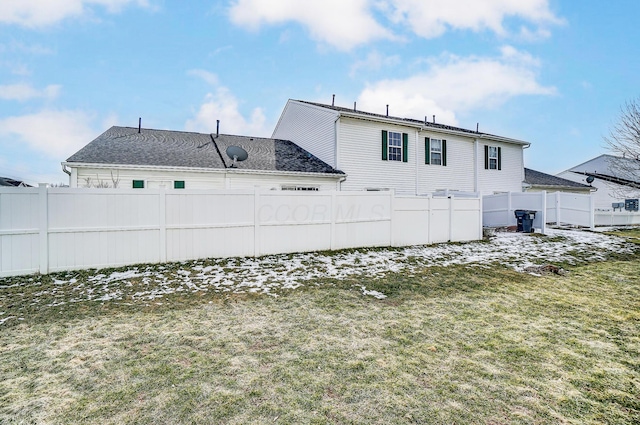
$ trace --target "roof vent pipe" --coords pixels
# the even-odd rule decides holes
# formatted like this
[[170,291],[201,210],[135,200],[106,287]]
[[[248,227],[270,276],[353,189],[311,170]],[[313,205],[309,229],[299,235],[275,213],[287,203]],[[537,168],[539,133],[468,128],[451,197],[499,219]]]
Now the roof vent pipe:
[[425,116],[424,119],[424,123],[426,126],[427,122],[427,116]]
[[386,115],[388,118],[389,114],[389,106],[387,103],[386,108]]
[[139,117],[139,122],[138,133],[141,133],[141,117]]
[[354,100],[354,113],[356,110],[356,103]]
[[331,105],[332,107],[335,106],[335,94],[333,94],[332,97],[332,105]]
[[479,131],[479,123],[477,123],[476,129],[476,133],[480,132]]
[[436,115],[433,115],[433,122],[435,125],[436,121]]
[[216,133],[216,137],[220,136],[219,135],[219,130],[220,120],[216,120],[217,124]]

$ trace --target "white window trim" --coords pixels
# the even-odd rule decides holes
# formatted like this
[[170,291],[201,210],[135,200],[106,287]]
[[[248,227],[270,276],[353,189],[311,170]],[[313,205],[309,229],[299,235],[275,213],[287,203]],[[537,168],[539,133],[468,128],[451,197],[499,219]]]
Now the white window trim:
[[[403,162],[403,147],[402,132],[387,131],[387,159],[390,161],[394,161]],[[399,144],[392,144],[392,140],[393,138],[395,143],[394,135],[397,135],[397,140]]]

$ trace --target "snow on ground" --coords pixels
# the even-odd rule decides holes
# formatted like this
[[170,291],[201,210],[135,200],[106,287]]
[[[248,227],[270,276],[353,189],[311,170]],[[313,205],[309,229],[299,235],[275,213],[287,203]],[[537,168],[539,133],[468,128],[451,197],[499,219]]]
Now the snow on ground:
[[[260,293],[276,296],[279,290],[297,288],[312,280],[318,285],[324,279],[341,279],[354,276],[379,277],[390,271],[411,274],[425,267],[459,265],[479,267],[501,264],[519,271],[536,264],[576,263],[604,260],[609,254],[631,252],[635,247],[621,238],[586,231],[549,229],[546,237],[519,233],[498,233],[488,242],[484,241],[398,248],[377,248],[342,251],[331,253],[308,253],[269,256],[258,258],[239,258],[215,260],[199,260],[181,263],[141,266],[109,273],[99,270],[79,280],[79,272],[56,274],[52,285],[44,285],[42,291],[33,293],[30,298],[31,305],[55,306],[86,301],[150,302],[171,293],[208,291],[238,293]],[[2,289],[42,285],[43,276],[30,276],[15,284],[16,278],[0,280],[0,305],[4,304]],[[361,294],[382,299],[386,295],[360,286]],[[9,319],[0,312],[0,325]]]

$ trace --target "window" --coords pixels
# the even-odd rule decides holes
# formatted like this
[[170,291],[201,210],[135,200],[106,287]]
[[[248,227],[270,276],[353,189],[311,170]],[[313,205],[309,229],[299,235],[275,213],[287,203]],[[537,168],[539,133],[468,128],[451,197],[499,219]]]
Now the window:
[[174,189],[185,189],[185,181],[174,181]]
[[501,147],[491,146],[485,145],[484,149],[485,157],[485,169],[494,170],[501,170]]
[[133,184],[132,187],[135,188],[144,188],[144,180],[133,180]]
[[382,160],[408,162],[408,134],[383,130],[382,131]]
[[402,161],[402,147],[401,134],[394,132],[389,132],[388,157],[389,161]]
[[319,189],[318,187],[308,186],[282,186],[281,190],[294,191],[318,191]]
[[436,139],[426,137],[425,140],[425,164],[438,165],[447,166],[447,145],[446,140]]

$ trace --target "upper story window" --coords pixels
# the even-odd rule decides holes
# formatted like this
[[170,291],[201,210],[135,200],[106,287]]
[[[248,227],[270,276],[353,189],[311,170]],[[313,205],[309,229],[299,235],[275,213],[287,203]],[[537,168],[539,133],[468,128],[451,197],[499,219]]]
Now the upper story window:
[[484,160],[485,164],[485,169],[494,170],[501,170],[501,147],[484,145],[484,150],[485,156]]
[[397,161],[408,162],[408,134],[383,130],[382,130],[382,160]]
[[427,137],[425,140],[425,164],[438,165],[447,166],[447,147],[446,140],[429,138]]

